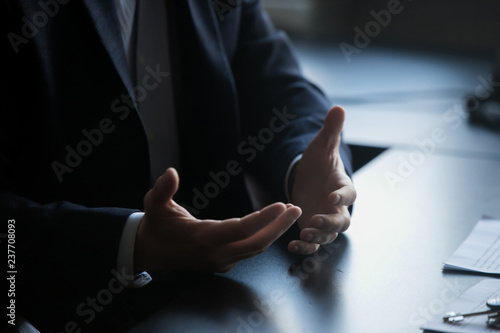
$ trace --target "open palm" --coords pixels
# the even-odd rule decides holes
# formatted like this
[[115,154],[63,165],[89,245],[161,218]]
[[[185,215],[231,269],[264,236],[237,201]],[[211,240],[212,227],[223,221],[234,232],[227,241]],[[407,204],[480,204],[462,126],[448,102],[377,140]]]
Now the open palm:
[[336,106],[330,110],[325,119],[324,126],[305,150],[301,159],[296,167],[292,192],[292,201],[302,209],[303,213],[297,223],[301,229],[300,240],[291,241],[288,248],[291,252],[307,254],[315,252],[321,244],[331,243],[337,237],[339,232],[344,232],[350,225],[350,215],[347,208],[356,200],[356,192],[352,183],[345,171],[339,152],[340,138],[346,112],[340,106]]

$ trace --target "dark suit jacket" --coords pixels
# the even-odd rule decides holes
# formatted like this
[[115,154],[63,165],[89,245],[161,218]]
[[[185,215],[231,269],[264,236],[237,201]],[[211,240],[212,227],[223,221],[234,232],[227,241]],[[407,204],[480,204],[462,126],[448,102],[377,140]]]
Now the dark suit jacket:
[[[142,208],[143,197],[150,186],[147,140],[132,97],[133,82],[129,75],[116,15],[112,0],[40,1],[51,5],[43,6],[32,0],[6,0],[1,3],[0,15],[3,26],[2,54],[7,57],[2,63],[2,95],[0,117],[0,203],[2,223],[15,218],[18,280],[18,309],[40,327],[63,331],[62,323],[73,320],[85,326],[75,308],[88,297],[94,297],[112,278],[122,228],[129,214]],[[294,157],[303,151],[319,129],[330,104],[321,91],[301,75],[287,36],[274,29],[258,1],[237,1],[236,7],[220,15],[215,9],[212,0],[168,1],[169,30],[171,45],[172,75],[181,146],[181,189],[176,201],[192,208],[197,217],[221,218],[245,214],[251,210],[241,171],[217,185],[217,196],[213,184],[204,195],[206,184],[215,183],[213,176],[228,168],[228,161],[239,172],[239,165],[249,174],[255,176],[274,200],[285,200],[283,185],[287,168]],[[271,119],[284,110],[294,116],[280,132],[261,132],[262,141],[253,147],[251,137],[270,127]],[[342,146],[345,168],[351,170],[347,150]],[[198,189],[209,201],[196,196]]]

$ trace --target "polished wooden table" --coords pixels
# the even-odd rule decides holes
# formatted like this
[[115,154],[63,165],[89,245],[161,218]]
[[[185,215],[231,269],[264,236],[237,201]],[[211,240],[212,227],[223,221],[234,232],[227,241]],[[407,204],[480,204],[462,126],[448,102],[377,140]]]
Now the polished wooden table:
[[500,217],[500,160],[431,154],[396,186],[389,186],[385,176],[387,172],[397,172],[398,164],[412,151],[392,149],[384,153],[356,173],[354,179],[359,194],[350,229],[332,244],[323,248],[315,255],[305,257],[288,254],[286,250],[286,239],[294,236],[291,232],[262,255],[240,263],[229,273],[190,278],[176,283],[177,294],[132,332],[285,332],[289,333],[352,332],[393,332],[402,333],[419,332],[419,326],[435,315],[441,315],[445,305],[450,303],[469,287],[484,277],[444,273],[441,269],[442,264],[462,242],[483,214]]
[[[442,264],[463,241],[483,214],[500,217],[500,135],[470,124],[463,118],[444,116],[450,110],[459,110],[464,95],[475,90],[480,76],[487,77],[491,68],[487,62],[464,58],[410,52],[402,53],[369,48],[349,67],[335,46],[314,46],[298,43],[299,55],[307,74],[320,83],[335,104],[343,104],[348,111],[344,134],[346,141],[357,146],[389,149],[355,173],[354,181],[358,191],[351,227],[331,245],[320,248],[317,254],[310,256],[297,256],[286,252],[286,242],[297,236],[297,230],[292,230],[260,256],[241,262],[230,273],[210,275],[187,274],[171,275],[155,280],[138,294],[147,314],[144,321],[131,332],[168,332],[241,333],[264,332],[308,333],[336,332],[345,333],[375,332],[414,333],[422,331],[418,328],[434,316],[443,314],[444,307],[455,300],[459,295],[484,277],[471,275],[442,273]],[[441,135],[432,137],[437,128],[442,130]],[[431,149],[429,140],[434,140],[435,147]],[[153,302],[156,310],[149,315]]]

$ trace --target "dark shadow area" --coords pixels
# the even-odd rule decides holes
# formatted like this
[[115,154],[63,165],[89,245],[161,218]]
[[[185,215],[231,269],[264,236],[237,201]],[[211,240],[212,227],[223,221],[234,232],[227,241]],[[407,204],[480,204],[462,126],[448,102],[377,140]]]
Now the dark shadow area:
[[296,285],[295,293],[298,300],[306,301],[310,304],[314,304],[315,315],[308,314],[313,317],[317,316],[321,318],[332,318],[343,311],[339,308],[339,299],[341,299],[341,289],[338,288],[344,278],[343,264],[348,261],[350,249],[349,239],[344,234],[340,234],[333,243],[322,245],[315,254],[307,255],[299,255],[288,252],[287,247],[288,242],[298,237],[296,227],[295,229],[285,234],[278,240],[276,245],[282,255],[289,264],[288,270],[288,274],[293,280]]
[[[304,274],[298,277],[302,280],[301,286],[317,299],[323,298],[327,295],[332,295],[326,291],[334,287],[333,281],[336,279],[336,274],[343,272],[339,266],[344,259],[349,247],[349,240],[344,234],[340,234],[333,243],[322,245],[316,254],[302,257],[296,259],[293,265],[296,267],[301,267]],[[291,269],[290,269],[290,275],[299,274]]]
[[453,274],[467,276],[482,276],[492,278],[498,278],[498,274],[486,273],[482,272],[470,271],[471,272],[467,271],[457,270],[447,269],[447,270],[442,271],[443,275]]
[[[183,289],[181,293],[155,310],[154,314],[146,319],[129,332],[207,332],[244,332],[254,329],[260,332],[276,332],[271,315],[264,315],[267,313],[253,305],[257,302],[264,304],[254,292],[242,283],[217,275],[207,275],[202,279],[188,280],[176,285],[175,290]],[[144,304],[149,306],[152,299],[147,297],[141,297]],[[163,298],[161,293],[151,296],[155,302]],[[163,281],[158,281],[161,290],[166,286],[173,287]]]
[[290,241],[299,238],[299,227],[295,227],[289,229],[275,244],[287,261],[294,263],[289,267],[289,274],[298,278],[301,280],[301,286],[306,289],[314,296],[320,298],[331,294],[326,291],[334,285],[331,281],[335,280],[335,275],[338,272],[342,273],[340,266],[342,261],[344,260],[349,248],[349,240],[344,234],[340,234],[333,243],[322,245],[316,253],[311,255],[299,255],[291,253],[287,250],[287,246]]
[[371,147],[358,145],[348,144],[349,148],[351,149],[352,155],[352,160],[353,172],[355,172],[375,158],[388,148],[375,147]]
[[[293,38],[312,39],[328,42],[344,42],[356,47],[363,47],[367,45],[378,45],[397,46],[407,48],[439,50],[452,53],[486,54],[491,55],[498,43],[500,2],[485,0],[471,1],[467,0],[457,1],[448,0],[440,1],[425,0],[421,1],[401,1],[389,2],[384,0],[334,1],[309,0],[303,2],[283,0],[264,0],[264,5],[278,27],[287,31]],[[356,43],[355,37],[360,35]]]

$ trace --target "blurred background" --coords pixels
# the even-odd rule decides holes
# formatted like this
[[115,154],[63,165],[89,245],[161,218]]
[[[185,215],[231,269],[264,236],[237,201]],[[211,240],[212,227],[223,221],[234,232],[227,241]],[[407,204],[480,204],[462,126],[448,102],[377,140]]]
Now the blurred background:
[[[500,0],[404,0],[400,1],[356,0],[263,0],[264,6],[277,28],[286,31],[295,45],[304,74],[325,91],[332,103],[344,106],[347,111],[345,138],[355,151],[357,168],[387,148],[394,147],[406,149],[418,148],[415,142],[431,137],[435,128],[443,128],[447,140],[437,145],[434,153],[456,151],[462,155],[500,157],[500,142],[495,126],[482,126],[479,120],[471,124],[466,102],[470,96],[483,102],[490,99],[494,88],[500,85],[500,76],[494,72],[498,56],[497,50],[500,45]],[[500,114],[498,106],[488,108],[490,118]]]
[[[379,45],[395,45],[405,47],[464,52],[471,54],[487,54],[500,44],[500,0],[401,0],[391,2],[395,4],[399,2],[403,9],[400,14],[394,15],[392,21],[372,43]],[[381,0],[264,0],[265,8],[272,17],[276,25],[285,30],[295,38],[311,39],[334,42],[347,41],[352,38],[354,26],[364,27],[367,22],[373,19],[370,12],[386,9],[391,1]]]

